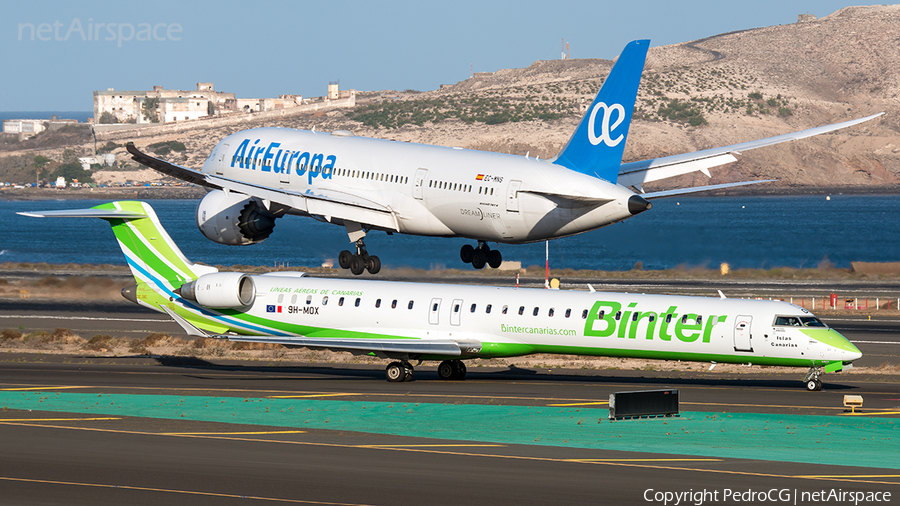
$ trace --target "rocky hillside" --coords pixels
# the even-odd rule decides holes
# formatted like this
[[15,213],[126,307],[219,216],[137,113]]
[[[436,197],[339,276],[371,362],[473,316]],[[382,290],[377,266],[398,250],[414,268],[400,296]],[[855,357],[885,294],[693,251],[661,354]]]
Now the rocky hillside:
[[[630,161],[730,144],[850,119],[884,111],[886,115],[872,122],[832,134],[743,153],[736,164],[714,169],[711,182],[701,173],[663,182],[665,186],[706,184],[758,178],[777,179],[781,191],[804,187],[859,187],[900,189],[900,30],[900,6],[849,7],[815,21],[735,32],[650,50],[624,160]],[[499,70],[427,92],[367,92],[359,95],[356,109],[262,121],[252,126],[316,127],[320,132],[346,128],[360,135],[545,157],[553,156],[564,145],[613,63],[592,58],[560,61],[538,61],[527,68]],[[133,139],[142,146],[169,140],[181,140],[189,149],[172,157],[175,162],[198,168],[218,139],[247,125]],[[40,154],[52,158],[60,149],[46,149]],[[118,134],[112,141],[124,145],[125,138]],[[88,151],[88,144],[68,148]],[[22,149],[3,154],[22,155]],[[114,152],[126,159],[121,147]]]

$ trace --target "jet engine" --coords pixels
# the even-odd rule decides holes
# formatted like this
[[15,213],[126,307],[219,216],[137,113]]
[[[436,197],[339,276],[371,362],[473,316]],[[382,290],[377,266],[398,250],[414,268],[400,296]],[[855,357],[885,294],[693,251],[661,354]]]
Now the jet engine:
[[199,203],[196,214],[197,225],[202,234],[209,239],[221,244],[232,245],[248,245],[261,242],[267,238],[274,229],[276,216],[266,210],[259,199],[245,195],[231,192],[227,193],[219,190],[215,190],[208,193]]
[[178,291],[182,298],[195,301],[202,306],[210,308],[240,308],[252,305],[255,299],[256,291],[255,284],[252,277],[244,273],[230,272],[222,272],[202,275],[196,279],[181,286]]

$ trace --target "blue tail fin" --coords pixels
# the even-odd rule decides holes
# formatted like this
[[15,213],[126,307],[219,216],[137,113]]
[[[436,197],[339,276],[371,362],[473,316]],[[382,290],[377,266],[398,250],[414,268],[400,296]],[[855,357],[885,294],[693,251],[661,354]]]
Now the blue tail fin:
[[650,40],[638,40],[631,42],[626,46],[572,137],[557,157],[554,163],[584,174],[593,175],[614,183],[617,178],[646,57]]

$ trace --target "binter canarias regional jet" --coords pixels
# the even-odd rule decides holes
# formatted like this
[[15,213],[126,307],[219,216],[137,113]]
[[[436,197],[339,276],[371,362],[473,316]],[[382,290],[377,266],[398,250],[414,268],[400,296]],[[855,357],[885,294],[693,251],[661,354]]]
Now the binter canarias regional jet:
[[856,347],[805,309],[785,302],[719,298],[546,290],[309,277],[299,272],[278,272],[260,275],[226,272],[188,261],[163,228],[150,205],[135,201],[104,204],[90,209],[23,213],[30,216],[95,217],[109,221],[137,284],[121,292],[131,301],[171,316],[190,335],[370,354],[393,360],[386,368],[387,381],[407,381],[413,378],[412,360],[439,360],[438,373],[441,379],[463,379],[466,373],[465,359],[520,356],[535,353],[548,353],[787,366],[809,368],[805,381],[808,390],[820,390],[820,373],[842,370],[862,355]]
[[547,159],[368,138],[346,131],[322,132],[277,128],[252,129],[229,135],[217,144],[199,172],[145,154],[129,142],[127,148],[135,160],[164,173],[211,189],[197,207],[196,218],[200,230],[210,240],[229,245],[249,245],[265,240],[272,232],[277,218],[287,215],[307,216],[345,228],[355,248],[338,254],[339,265],[355,274],[379,272],[381,259],[368,253],[363,239],[369,231],[471,239],[477,243],[462,245],[460,259],[476,268],[499,267],[503,257],[488,242],[516,244],[548,240],[581,233],[624,220],[648,209],[653,198],[761,182],[752,181],[643,193],[642,184],[699,170],[709,177],[709,168],[735,161],[742,151],[828,132],[872,119],[878,115],[740,144],[625,164],[621,161],[650,40],[629,42],[568,143],[556,157]]

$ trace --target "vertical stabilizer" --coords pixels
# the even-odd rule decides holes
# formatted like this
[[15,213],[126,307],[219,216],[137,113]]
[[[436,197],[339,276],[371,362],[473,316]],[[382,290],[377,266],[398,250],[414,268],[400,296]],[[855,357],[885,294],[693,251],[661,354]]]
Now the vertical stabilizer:
[[617,180],[643,69],[650,42],[649,40],[637,40],[629,43],[622,52],[592,104],[589,108],[572,137],[553,162],[578,172],[599,177],[613,183]]
[[218,272],[215,268],[190,262],[184,255],[162,226],[155,212],[149,204],[138,201],[118,201],[104,204],[88,209],[19,213],[23,215],[35,217],[89,217],[105,219],[110,224],[138,286],[138,299],[146,299],[141,294],[148,295],[146,288],[165,296],[187,282],[195,279],[205,273]]

